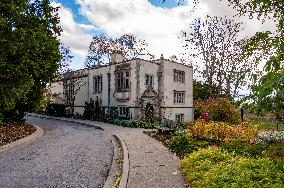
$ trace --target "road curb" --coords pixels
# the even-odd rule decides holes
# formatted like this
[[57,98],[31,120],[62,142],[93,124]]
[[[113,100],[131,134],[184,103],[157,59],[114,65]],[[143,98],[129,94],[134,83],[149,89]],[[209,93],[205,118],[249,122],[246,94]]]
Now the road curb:
[[129,155],[127,147],[123,139],[118,135],[113,135],[120,143],[121,147],[122,145],[123,155],[123,163],[122,174],[121,179],[119,184],[119,188],[127,188],[128,179],[129,175]]
[[44,132],[44,130],[40,127],[36,125],[31,124],[36,128],[36,131],[30,135],[27,136],[21,139],[17,140],[13,142],[0,147],[0,154],[7,152],[8,152],[13,149],[18,147],[21,146],[28,144],[43,136]]
[[79,124],[87,126],[90,126],[100,130],[101,130],[105,131],[104,130],[102,127],[94,125],[88,123],[84,123],[79,121],[76,121],[76,119],[66,118],[56,117],[44,115],[34,114],[27,114],[27,116],[37,117],[47,119],[51,119],[55,120],[66,121]]

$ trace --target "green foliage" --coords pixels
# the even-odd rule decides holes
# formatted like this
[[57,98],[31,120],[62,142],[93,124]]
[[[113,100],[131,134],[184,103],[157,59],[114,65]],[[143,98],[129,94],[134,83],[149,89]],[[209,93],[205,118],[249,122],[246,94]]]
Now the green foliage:
[[159,123],[153,123],[141,120],[126,120],[118,119],[114,119],[114,120],[110,122],[110,123],[120,126],[132,128],[143,128],[150,129],[155,128],[155,126]]
[[[203,100],[208,99],[213,96],[216,96],[218,92],[218,90],[217,86],[209,86],[209,85],[202,82],[201,81],[193,80],[193,99],[196,100]],[[211,88],[210,89],[212,93],[209,92],[209,87],[213,87]]]
[[216,148],[209,148],[196,151],[186,157],[182,161],[182,165],[181,169],[183,173],[186,177],[187,181],[191,187],[260,187],[283,187],[284,183],[283,170],[283,160],[279,160],[275,162],[272,161],[267,158],[261,158],[253,159],[242,157],[236,156],[236,157],[226,152],[224,152]]
[[156,127],[157,125],[158,127],[158,122],[152,122],[144,120],[133,120],[132,122],[131,120],[130,126],[134,128],[147,128],[151,129]]
[[46,114],[52,116],[62,117],[66,116],[66,109],[65,111],[66,107],[65,104],[49,103],[48,104],[46,108]]
[[232,0],[227,0],[239,11],[240,15],[248,15],[251,17],[257,17],[258,19],[269,18],[273,18],[277,23],[276,33],[266,32],[257,32],[254,36],[247,40],[245,50],[244,58],[255,57],[256,64],[258,64],[265,59],[266,63],[262,73],[263,74],[258,74],[252,73],[251,78],[252,76],[253,83],[251,86],[252,93],[243,100],[249,108],[250,108],[261,114],[272,111],[278,119],[279,113],[283,110],[284,98],[284,70],[280,67],[283,66],[284,56],[284,0],[250,0],[246,1]]
[[4,124],[4,118],[2,114],[0,112],[0,126]]
[[90,102],[88,102],[86,101],[85,103],[83,117],[85,119],[89,119],[90,121],[93,117],[95,113],[95,104],[93,99],[90,99]]
[[101,121],[103,119],[104,115],[104,113],[101,108],[99,104],[99,101],[98,100],[96,101],[95,102],[94,114],[93,118],[94,120]]
[[251,157],[255,158],[263,155],[263,151],[268,147],[267,144],[263,143],[251,144],[249,144],[240,140],[233,140],[233,141],[221,144],[221,147],[223,151],[227,151],[233,153],[237,155],[241,155],[247,157]]
[[198,150],[199,148],[203,148],[208,146],[209,144],[209,142],[205,141],[199,141],[193,138],[189,137],[185,134],[180,134],[182,135],[176,135],[171,137],[169,141],[169,147],[173,152],[183,154],[189,154],[193,152],[194,151]]
[[227,99],[223,98],[219,99],[217,99],[199,100],[194,102],[194,115],[195,119],[203,118],[202,117],[203,113],[208,112],[209,114],[209,119],[213,121],[218,121],[229,122],[233,124],[237,124],[240,123],[240,114],[238,110],[233,102]]
[[115,119],[112,123],[116,125],[126,127],[130,127],[131,121],[132,120],[125,120]]
[[43,93],[47,83],[53,78],[59,66],[61,56],[59,50],[59,42],[57,38],[61,30],[58,25],[59,21],[56,9],[51,8],[48,0],[24,1],[17,0],[13,1],[8,0],[0,1],[0,89],[0,108],[4,118],[11,118],[14,120],[22,119],[26,112],[39,109],[39,104],[43,99]]
[[85,102],[83,117],[85,119],[93,120],[98,121],[104,121],[104,117],[105,118],[107,119],[106,114],[104,112],[101,108],[98,101],[95,102],[93,99],[90,99],[90,102]]

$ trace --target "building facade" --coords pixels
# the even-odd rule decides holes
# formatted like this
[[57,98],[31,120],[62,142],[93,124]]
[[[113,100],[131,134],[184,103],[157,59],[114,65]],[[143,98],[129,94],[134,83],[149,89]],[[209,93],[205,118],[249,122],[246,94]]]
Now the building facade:
[[[150,105],[152,106],[156,117],[176,121],[193,121],[193,68],[187,65],[181,64],[167,60],[162,57],[157,60],[149,61],[141,59],[135,59],[127,61],[123,61],[121,57],[116,54],[112,59],[110,64],[100,66],[90,69],[85,69],[81,70],[80,79],[80,84],[74,84],[74,86],[63,80],[55,82],[51,84],[51,92],[59,95],[64,103],[68,105],[71,98],[75,96],[74,104],[75,108],[75,113],[83,114],[85,102],[90,100],[99,101],[100,106],[107,111],[111,109],[117,109],[119,116],[134,119],[142,117],[141,108]],[[74,92],[78,86],[78,91]]]

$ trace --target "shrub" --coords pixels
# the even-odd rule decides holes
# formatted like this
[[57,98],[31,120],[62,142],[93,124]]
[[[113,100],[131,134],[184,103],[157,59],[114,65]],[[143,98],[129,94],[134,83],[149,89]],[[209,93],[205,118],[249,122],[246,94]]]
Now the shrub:
[[90,102],[87,102],[86,100],[84,108],[83,119],[85,119],[92,120],[95,113],[95,104],[93,99],[91,97]]
[[66,116],[66,111],[65,107],[66,108],[65,104],[52,103],[48,103],[46,109],[46,114],[49,115],[53,116],[62,117]]
[[216,148],[209,147],[209,148],[196,151],[186,157],[182,161],[182,165],[181,169],[191,187],[260,187],[283,187],[284,183],[284,179],[283,174],[284,171],[283,166],[284,162],[283,160],[279,160],[275,162],[272,161],[267,158],[262,158],[252,159],[243,157],[235,156],[235,157],[231,154],[220,150]]
[[267,144],[264,143],[252,144],[247,143],[240,140],[233,140],[233,141],[225,143],[223,143],[220,145],[222,150],[230,152],[236,155],[240,155],[246,157],[251,157],[256,158],[262,156],[263,156],[263,151],[268,147]]
[[[280,143],[273,143],[272,145],[271,143],[265,151],[263,151],[263,154],[267,157],[268,157],[273,160],[284,159],[284,144]],[[283,166],[284,168],[284,165]]]
[[206,149],[201,149],[192,153],[184,158],[181,162],[181,170],[182,172],[186,177],[187,182],[192,186],[198,186],[204,179],[204,175],[208,170],[212,168],[212,167],[225,162],[231,160],[232,156],[229,154],[215,148],[210,147]]
[[248,143],[252,143],[256,140],[258,132],[257,126],[251,126],[247,123],[243,123],[235,127],[234,127],[227,123],[223,122],[217,122],[211,121],[207,123],[206,123],[201,120],[197,120],[188,124],[188,129],[187,131],[188,135],[200,140],[210,140],[216,142],[227,142],[238,139]]
[[189,154],[193,152],[194,151],[198,150],[199,148],[203,148],[208,146],[209,144],[209,142],[205,141],[198,141],[194,139],[189,137],[185,134],[180,134],[182,135],[176,135],[171,137],[169,141],[169,148],[174,152],[181,154]]
[[203,118],[202,117],[203,113],[208,112],[209,114],[209,119],[212,121],[219,121],[228,122],[232,124],[236,124],[240,123],[240,114],[238,110],[233,102],[227,99],[223,98],[219,99],[217,99],[199,100],[194,102],[194,115],[195,119]]
[[284,141],[284,132],[282,131],[275,131],[272,130],[268,131],[264,131],[260,133],[257,139],[257,142],[261,142],[276,143],[283,143]]
[[0,126],[4,124],[4,117],[0,112]]
[[113,119],[113,124],[120,126],[127,127],[129,127],[131,122],[131,120],[125,120],[115,119],[114,121]]
[[214,186],[219,187],[252,187],[283,187],[284,185],[283,170],[276,166],[273,161],[266,158],[260,159],[255,159],[245,158],[241,157],[241,158],[230,161],[230,163],[218,166],[216,166],[208,171],[205,175],[204,181],[200,182],[200,186],[205,187],[207,186],[210,187]]
[[151,129],[156,127],[158,124],[158,122],[150,122],[143,120],[134,120],[130,123],[130,127],[137,128],[147,128]]

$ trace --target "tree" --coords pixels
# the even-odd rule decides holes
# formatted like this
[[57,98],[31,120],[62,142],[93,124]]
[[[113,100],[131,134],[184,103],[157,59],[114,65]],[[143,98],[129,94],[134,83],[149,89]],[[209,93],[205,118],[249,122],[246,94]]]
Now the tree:
[[217,86],[213,86],[212,91],[212,93],[209,93],[209,86],[205,83],[204,83],[201,81],[195,80],[194,78],[193,83],[193,99],[196,100],[202,100],[209,99],[211,94],[213,94],[213,96],[216,96],[218,91],[218,90]]
[[128,60],[140,57],[142,56],[150,58],[154,58],[154,56],[150,54],[148,50],[147,51],[148,46],[147,42],[145,40],[137,38],[132,34],[126,34],[116,39],[108,38],[107,37],[102,35],[98,36],[94,36],[93,39],[90,44],[87,58],[86,59],[85,66],[88,67],[99,66],[103,64],[108,63],[111,61],[111,54],[115,53],[119,53],[123,56],[123,60]]
[[59,50],[59,42],[58,37],[62,29],[58,26],[59,20],[57,12],[58,8],[52,8],[48,0],[36,0],[32,1],[24,0],[2,0],[0,3],[0,89],[0,111],[6,119],[18,117],[19,120],[23,117],[25,112],[36,110],[40,102],[43,98],[43,94],[46,84],[53,79],[58,68],[61,56]]
[[280,115],[284,108],[284,69],[283,65],[284,61],[284,0],[250,0],[246,1],[236,0],[227,0],[239,11],[239,15],[247,15],[251,18],[256,17],[265,21],[265,18],[273,19],[278,23],[277,28],[275,33],[268,32],[259,32],[246,41],[245,52],[245,57],[256,56],[255,63],[258,64],[262,61],[266,61],[263,71],[258,74],[251,74],[253,82],[251,85],[251,94],[244,99],[249,107],[257,111],[258,113],[273,112],[276,117],[280,118]]
[[[246,83],[245,79],[249,72],[251,72],[254,68],[252,64],[246,60],[242,60],[243,41],[237,41],[238,33],[242,30],[241,23],[236,23],[231,19],[207,16],[205,20],[199,18],[192,24],[192,31],[184,32],[185,44],[188,54],[196,60],[197,64],[195,65],[196,69],[202,76],[205,81],[205,84],[208,86],[209,96],[218,98],[222,95],[225,95],[230,98],[234,98],[238,96],[238,89]],[[213,95],[214,86],[217,86],[217,91],[216,95]]]
[[70,69],[67,69],[60,77],[62,78],[63,88],[63,94],[65,97],[65,104],[71,108],[71,115],[74,116],[75,105],[75,101],[76,97],[79,93],[80,92],[82,87],[86,85],[86,81],[83,78],[85,77],[85,73],[84,70],[80,70],[74,71]]

